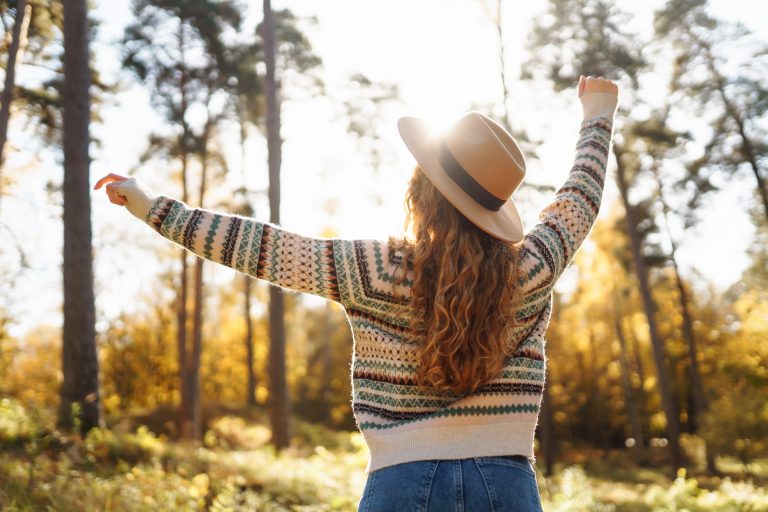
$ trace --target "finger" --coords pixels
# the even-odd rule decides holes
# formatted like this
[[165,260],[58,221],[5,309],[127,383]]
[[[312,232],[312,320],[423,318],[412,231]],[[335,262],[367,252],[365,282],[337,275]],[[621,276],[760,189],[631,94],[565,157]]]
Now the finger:
[[111,183],[107,185],[107,195],[109,196],[109,200],[118,205],[123,206],[127,202],[127,198],[123,195],[118,192],[120,185],[119,183]]
[[587,78],[587,82],[585,86],[585,92],[600,92],[617,93],[617,87],[609,80],[601,76],[596,78],[591,76]]
[[109,201],[113,204],[119,204],[119,200],[117,198],[115,192],[111,189],[106,189],[106,191]]
[[111,173],[98,180],[93,189],[98,189],[105,184],[127,180],[129,178],[113,173]]
[[109,183],[106,188],[106,192],[110,201],[114,204],[122,206],[126,205],[127,199],[118,193],[119,184]]
[[128,180],[129,178],[124,176],[113,173],[111,173],[98,180],[94,186],[94,189],[98,190],[102,186],[109,183]]

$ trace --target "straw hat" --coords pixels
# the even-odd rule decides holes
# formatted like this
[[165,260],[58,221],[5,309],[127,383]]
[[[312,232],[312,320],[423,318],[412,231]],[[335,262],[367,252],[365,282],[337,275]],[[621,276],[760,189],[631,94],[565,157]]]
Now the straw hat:
[[431,135],[424,121],[413,117],[404,117],[398,120],[398,129],[405,144],[436,188],[464,215],[479,228],[500,240],[519,242],[523,237],[523,225],[518,211],[511,197],[524,179],[526,167],[525,159],[515,139],[500,125],[479,112],[470,112],[460,117],[441,137]]

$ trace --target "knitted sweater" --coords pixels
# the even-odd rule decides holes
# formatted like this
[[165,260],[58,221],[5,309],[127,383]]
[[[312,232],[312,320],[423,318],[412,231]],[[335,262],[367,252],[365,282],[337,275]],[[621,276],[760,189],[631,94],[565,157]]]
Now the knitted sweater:
[[370,449],[368,472],[399,463],[428,459],[456,459],[480,456],[523,455],[533,459],[534,434],[541,402],[546,369],[545,332],[550,317],[553,286],[592,227],[600,205],[612,133],[613,109],[581,122],[574,163],[566,183],[557,191],[555,200],[542,211],[539,223],[530,230],[521,243],[520,264],[524,275],[518,283],[524,300],[516,313],[519,324],[513,331],[511,341],[520,347],[505,362],[503,371],[473,394],[461,396],[416,385],[418,339],[409,332],[407,318],[397,314],[411,281],[395,286],[393,277],[405,256],[382,240],[321,239],[305,237],[257,220],[192,208],[170,197],[152,195],[134,177],[122,183],[118,191],[128,199],[127,208],[163,236],[202,257],[287,289],[315,294],[342,304],[353,332],[352,405],[355,420]]

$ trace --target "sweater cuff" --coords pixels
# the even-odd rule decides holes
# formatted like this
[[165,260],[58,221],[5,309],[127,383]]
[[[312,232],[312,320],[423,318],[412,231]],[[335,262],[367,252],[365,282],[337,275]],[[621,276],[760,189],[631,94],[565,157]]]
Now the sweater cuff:
[[583,94],[581,98],[583,108],[584,120],[602,116],[612,119],[618,104],[618,96],[612,93],[594,92]]
[[125,197],[127,201],[125,206],[131,214],[140,219],[141,221],[146,222],[152,205],[159,197],[155,195],[134,177],[132,177],[122,182],[117,189],[118,194]]

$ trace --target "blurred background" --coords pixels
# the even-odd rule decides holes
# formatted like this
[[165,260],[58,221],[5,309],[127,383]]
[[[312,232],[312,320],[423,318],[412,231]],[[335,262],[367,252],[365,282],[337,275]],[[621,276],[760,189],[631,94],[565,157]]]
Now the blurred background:
[[536,440],[537,472],[545,510],[768,510],[768,4],[757,0],[556,0],[286,1],[168,0],[0,0],[2,88],[0,119],[0,509],[10,510],[355,510],[364,486],[367,452],[351,413],[351,334],[341,306],[312,297],[285,292],[184,254],[91,186],[107,172],[137,176],[152,191],[205,208],[251,216],[311,237],[380,238],[402,234],[404,193],[414,162],[396,132],[400,115],[422,116],[438,131],[469,110],[480,110],[502,123],[520,142],[529,164],[525,183],[515,197],[530,228],[569,173],[582,115],[575,87],[581,74],[611,78],[621,87],[605,192],[598,223],[557,286],[548,338],[549,375]]

